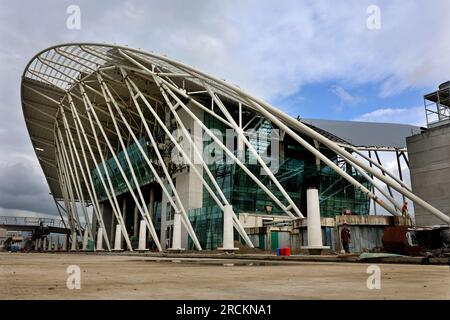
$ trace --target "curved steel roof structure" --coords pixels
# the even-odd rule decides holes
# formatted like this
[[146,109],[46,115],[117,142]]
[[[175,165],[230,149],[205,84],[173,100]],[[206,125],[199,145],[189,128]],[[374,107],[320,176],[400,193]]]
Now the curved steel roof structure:
[[[136,133],[145,132],[150,138],[157,159],[145,158],[163,192],[169,194],[163,181],[167,181],[175,193],[169,199],[179,215],[175,215],[186,227],[197,248],[201,249],[176,190],[172,184],[163,151],[153,137],[156,133],[165,135],[178,149],[179,145],[168,129],[173,126],[186,130],[176,111],[181,109],[207,133],[211,133],[192,110],[197,109],[209,114],[228,127],[236,130],[239,140],[256,156],[261,167],[280,191],[285,199],[278,199],[222,144],[224,150],[272,199],[291,219],[304,216],[253,148],[244,134],[243,125],[229,114],[225,105],[236,105],[241,113],[252,112],[269,121],[300,144],[353,185],[394,215],[399,215],[400,205],[391,197],[387,197],[391,204],[385,203],[336,164],[321,153],[319,149],[305,141],[302,134],[327,147],[364,175],[367,180],[379,188],[372,176],[426,209],[449,224],[450,218],[413,194],[406,185],[387,171],[378,171],[352,155],[352,149],[339,143],[332,135],[326,136],[235,86],[184,64],[152,52],[146,52],[121,46],[91,43],[72,43],[54,46],[39,52],[27,65],[22,77],[21,92],[23,112],[32,143],[54,198],[63,202],[73,230],[82,230],[74,202],[91,203],[99,223],[103,224],[91,174],[99,162],[105,164],[104,152],[108,151],[114,157],[117,152],[125,148],[126,138],[138,143]],[[132,178],[126,176],[119,162],[115,160],[151,234],[160,249],[151,218],[139,189],[133,190],[136,180],[132,169]],[[202,171],[212,180],[209,186],[203,177],[201,182],[224,212],[231,206],[205,164]],[[119,223],[124,227],[119,208],[108,173],[104,176],[98,172]],[[235,214],[232,212],[233,224],[248,245],[253,246]],[[171,113],[173,124],[161,119],[164,113]],[[94,236],[85,209],[82,205],[90,235]],[[196,166],[188,162],[190,169],[200,176]],[[124,236],[130,250],[131,245],[125,232]],[[213,111],[217,107],[221,115]]]

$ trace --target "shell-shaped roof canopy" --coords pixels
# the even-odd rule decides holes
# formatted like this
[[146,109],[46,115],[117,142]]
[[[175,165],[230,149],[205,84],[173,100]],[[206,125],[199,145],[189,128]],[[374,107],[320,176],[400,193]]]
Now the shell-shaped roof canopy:
[[[213,90],[236,103],[247,104],[247,108],[253,109],[249,106],[247,98],[238,87],[197,70],[182,63],[152,52],[147,52],[122,46],[92,43],[70,43],[50,47],[40,52],[33,57],[26,67],[22,77],[21,92],[22,106],[27,128],[34,148],[52,193],[56,199],[62,199],[62,194],[59,184],[55,154],[55,123],[58,118],[59,105],[66,97],[67,93],[77,89],[77,83],[91,81],[93,75],[101,70],[111,70],[122,64],[137,70],[147,68],[165,77],[171,82],[180,86],[189,86],[191,92],[205,92],[205,85],[215,89]],[[148,95],[158,95],[158,90],[153,91],[149,90]],[[136,61],[137,65],[130,62],[129,58]]]

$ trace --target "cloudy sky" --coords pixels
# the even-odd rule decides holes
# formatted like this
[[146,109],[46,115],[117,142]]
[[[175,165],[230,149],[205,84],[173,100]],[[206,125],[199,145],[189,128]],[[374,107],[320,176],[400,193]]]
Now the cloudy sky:
[[[87,41],[114,43],[162,53],[234,83],[294,116],[314,118],[393,122],[423,125],[425,121],[422,96],[450,78],[450,18],[450,1],[444,0],[415,1],[411,0],[397,1],[354,0],[342,1],[289,1],[283,0],[259,1],[163,1],[32,1],[0,0],[0,66],[2,71],[0,78],[0,215],[33,212],[52,214],[56,211],[29,140],[22,114],[20,100],[20,80],[25,65],[39,51],[49,46],[64,42]],[[65,26],[68,18],[67,7],[77,4],[81,10],[81,30],[70,30]],[[381,24],[380,29],[368,29],[367,24],[369,5],[376,5],[380,8]]]

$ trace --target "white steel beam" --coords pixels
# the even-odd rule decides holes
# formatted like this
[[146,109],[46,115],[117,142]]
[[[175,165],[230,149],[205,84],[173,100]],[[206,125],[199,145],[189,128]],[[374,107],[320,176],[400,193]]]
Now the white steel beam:
[[[116,219],[121,226],[125,232],[123,234],[129,250],[133,251],[129,237],[126,231],[125,224],[122,218],[120,209],[115,192],[108,169],[103,153],[100,153],[101,162],[105,171],[109,189],[108,188],[104,180],[103,176],[97,164],[95,167],[111,205],[112,210]],[[89,109],[92,108],[90,102],[87,98],[83,96],[83,99],[91,128],[94,135],[95,141],[98,149],[100,150],[100,145],[94,125],[90,114]],[[86,135],[85,130],[82,123],[77,110],[73,105],[72,109],[75,113],[77,121],[82,133],[91,156],[95,162],[95,157],[93,153],[92,149]]]
[[[125,142],[124,142],[117,123],[116,118],[112,110],[110,103],[112,101],[115,107],[119,108],[115,100],[116,99],[111,100],[111,96],[108,97],[107,92],[108,89],[102,79],[101,75],[97,73],[98,81],[102,89],[103,97],[104,98],[119,139],[119,142],[123,151],[127,164],[131,173],[134,184],[141,202],[140,204],[131,187],[132,186],[128,186],[131,194],[132,195],[136,205],[141,213],[148,223],[148,227],[151,235],[159,250],[162,251],[162,249],[154,227],[153,223],[149,214],[146,202],[142,194],[138,179],[137,178],[131,161],[129,157]],[[120,166],[120,162],[117,161],[117,165]],[[124,179],[127,179],[126,175],[124,175]],[[96,118],[95,113],[93,118]],[[127,125],[128,128],[128,122]]]
[[[61,113],[64,122],[66,126],[66,130],[70,139],[71,144],[79,166],[86,189],[93,205],[93,213],[96,217],[100,224],[101,228],[105,229],[103,218],[101,215],[99,205],[96,197],[91,190],[92,185],[90,185],[86,177],[82,163],[79,155],[77,149],[75,142],[71,133],[68,129],[68,122],[63,108],[61,108]],[[85,159],[86,170],[89,176],[89,168],[85,154],[83,155]],[[109,250],[109,242],[108,237],[105,232],[103,236],[106,242]],[[94,241],[95,239],[94,231],[91,225],[91,235]],[[78,138],[80,139],[79,131],[77,129]],[[70,102],[72,98],[68,96]],[[76,123],[75,124],[75,128],[78,129]],[[94,192],[95,195],[95,189]]]

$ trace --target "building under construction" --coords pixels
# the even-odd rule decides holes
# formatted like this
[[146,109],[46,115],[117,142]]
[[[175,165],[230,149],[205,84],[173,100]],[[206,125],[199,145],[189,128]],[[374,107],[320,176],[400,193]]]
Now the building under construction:
[[[317,190],[324,245],[339,251],[339,227],[345,222],[356,229],[355,251],[378,246],[384,225],[411,225],[411,220],[402,216],[402,199],[408,200],[438,223],[449,225],[448,207],[429,201],[425,193],[412,191],[402,178],[400,161],[408,163],[405,136],[420,134],[420,128],[403,125],[373,124],[296,119],[229,83],[161,55],[113,45],[81,43],[54,46],[38,53],[24,70],[21,89],[23,112],[32,143],[61,216],[65,218],[71,231],[72,249],[77,250],[75,238],[95,243],[94,250],[193,250],[236,249],[238,243],[251,248],[272,249],[285,245],[296,247],[307,245],[305,230],[308,207],[307,190]],[[399,174],[395,175],[384,169],[378,152],[394,152],[399,165]],[[345,132],[350,126],[357,135]]]

